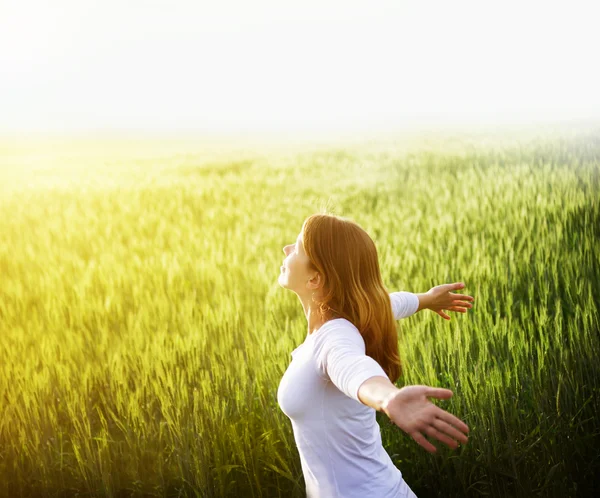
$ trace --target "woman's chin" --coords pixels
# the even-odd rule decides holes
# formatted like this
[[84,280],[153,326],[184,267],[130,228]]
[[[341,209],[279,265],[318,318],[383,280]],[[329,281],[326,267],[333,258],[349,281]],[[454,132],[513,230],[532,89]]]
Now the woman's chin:
[[280,274],[278,278],[278,282],[282,288],[290,289],[289,288],[287,275],[283,274]]

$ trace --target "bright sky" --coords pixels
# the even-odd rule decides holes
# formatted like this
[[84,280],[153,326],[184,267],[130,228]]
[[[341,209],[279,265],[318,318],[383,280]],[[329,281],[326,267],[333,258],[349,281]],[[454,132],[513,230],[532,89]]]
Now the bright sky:
[[459,0],[428,1],[238,0],[0,0],[0,131],[140,130],[144,131],[345,129],[432,120],[455,122],[600,117],[600,32],[595,1]]

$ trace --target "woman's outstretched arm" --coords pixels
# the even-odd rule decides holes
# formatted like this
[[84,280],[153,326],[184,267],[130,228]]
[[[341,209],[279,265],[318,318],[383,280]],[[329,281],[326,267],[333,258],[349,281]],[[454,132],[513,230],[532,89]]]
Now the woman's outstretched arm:
[[343,393],[361,403],[386,413],[391,420],[428,451],[435,452],[435,447],[425,439],[421,432],[442,441],[453,449],[457,446],[456,440],[466,444],[467,438],[463,433],[468,432],[468,427],[460,420],[428,401],[427,397],[446,399],[452,396],[452,391],[424,386],[407,386],[400,389],[393,385],[380,365],[372,358],[366,354],[364,340],[357,328],[338,321],[324,333],[317,336],[314,343],[317,370],[323,378],[329,380]]
[[455,416],[431,403],[427,398],[449,399],[453,394],[452,390],[421,385],[414,385],[397,388],[387,377],[379,376],[374,376],[363,382],[358,389],[358,398],[360,402],[386,414],[396,425],[410,436],[420,445],[429,452],[434,453],[438,450],[426,439],[425,435],[438,440],[453,449],[457,448],[459,442],[463,444],[467,443],[469,429],[467,425]]
[[462,283],[443,284],[433,287],[428,292],[416,294],[404,291],[390,293],[390,299],[393,313],[396,320],[404,318],[424,309],[430,309],[449,321],[451,317],[442,310],[454,311],[462,313],[466,313],[469,308],[472,308],[473,296],[458,294],[452,294],[451,291],[464,288],[466,284]]

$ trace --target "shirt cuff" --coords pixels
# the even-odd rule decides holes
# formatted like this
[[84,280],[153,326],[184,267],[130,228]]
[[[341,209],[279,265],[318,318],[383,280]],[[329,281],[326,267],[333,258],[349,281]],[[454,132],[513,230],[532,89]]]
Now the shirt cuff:
[[419,297],[414,293],[403,291],[390,293],[390,297],[394,318],[397,320],[407,317],[417,312],[419,305]]
[[358,393],[360,386],[368,379],[375,376],[382,376],[389,379],[382,367],[372,358],[368,356],[364,356],[360,360],[356,362],[353,368],[354,372],[352,378],[349,382],[347,387],[348,391],[346,394],[359,402]]

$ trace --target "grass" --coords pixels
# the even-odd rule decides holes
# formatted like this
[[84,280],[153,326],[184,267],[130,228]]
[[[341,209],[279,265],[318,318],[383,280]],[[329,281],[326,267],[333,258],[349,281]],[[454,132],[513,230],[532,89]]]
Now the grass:
[[378,413],[384,445],[418,497],[481,496],[585,496],[598,488],[600,429],[600,317],[600,129],[592,128],[543,134],[451,135],[294,150],[239,150],[228,156],[201,143],[27,143],[5,142],[0,150],[0,496],[117,496],[302,497],[305,487],[289,420],[276,405],[276,387],[290,360],[289,352],[304,339],[306,324],[297,297],[276,284],[285,245],[295,238],[305,217],[329,203],[336,213],[354,219],[370,233],[378,248],[383,277],[388,289],[422,292],[439,283],[464,281],[476,304],[466,315],[454,314],[449,322],[426,310],[399,322],[403,376],[399,384],[426,384],[451,388],[455,396],[441,405],[471,425],[470,443],[454,452],[443,448],[431,456]]

